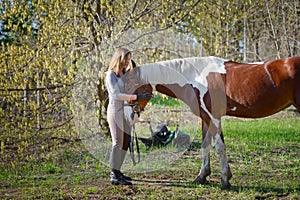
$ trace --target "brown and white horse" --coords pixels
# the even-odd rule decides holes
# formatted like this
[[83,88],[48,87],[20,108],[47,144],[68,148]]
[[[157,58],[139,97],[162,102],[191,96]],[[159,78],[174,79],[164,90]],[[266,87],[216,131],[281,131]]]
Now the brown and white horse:
[[[149,64],[136,67],[134,71],[130,72],[126,78],[127,84],[127,91],[131,93],[135,90],[139,92],[151,92],[155,90],[171,97],[178,98],[188,105],[193,113],[202,119],[202,166],[199,175],[194,181],[199,184],[205,184],[207,176],[211,174],[209,152],[211,148],[212,138],[219,155],[222,175],[221,179],[223,188],[228,188],[231,186],[229,182],[232,175],[227,159],[225,145],[221,125],[221,117],[225,115],[248,118],[256,118],[265,117],[274,114],[293,104],[300,113],[300,57],[293,57],[259,63],[248,64],[229,61],[214,57],[202,57],[200,58],[191,58],[179,59]],[[141,109],[143,109],[149,100],[139,100],[138,102]]]

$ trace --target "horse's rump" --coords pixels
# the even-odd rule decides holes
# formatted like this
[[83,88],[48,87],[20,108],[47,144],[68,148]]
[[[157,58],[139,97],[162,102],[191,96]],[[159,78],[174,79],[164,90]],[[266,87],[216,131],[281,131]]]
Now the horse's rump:
[[271,61],[260,64],[238,64],[230,62],[225,64],[226,68],[226,83],[227,107],[227,114],[230,115],[242,117],[264,117],[275,113],[296,102],[300,91],[300,85],[299,66],[300,60],[299,56],[293,58],[289,58]]

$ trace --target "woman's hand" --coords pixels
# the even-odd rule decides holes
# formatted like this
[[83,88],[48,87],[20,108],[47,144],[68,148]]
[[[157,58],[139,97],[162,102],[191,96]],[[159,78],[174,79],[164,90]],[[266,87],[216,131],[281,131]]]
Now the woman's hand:
[[131,95],[130,100],[130,101],[137,100],[137,95]]
[[132,121],[130,121],[130,125],[133,125],[139,121],[139,118],[137,113],[134,113]]

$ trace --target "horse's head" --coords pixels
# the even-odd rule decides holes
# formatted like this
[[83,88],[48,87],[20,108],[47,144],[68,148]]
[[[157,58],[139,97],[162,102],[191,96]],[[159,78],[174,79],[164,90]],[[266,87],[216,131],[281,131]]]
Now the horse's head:
[[129,104],[132,105],[133,105],[133,110],[139,113],[143,111],[147,104],[149,102],[153,95],[152,92],[152,88],[150,84],[147,84],[143,85],[139,85],[138,88],[132,93],[137,95],[138,99],[136,100],[129,101]]
[[142,80],[141,81],[139,67],[136,67],[136,65],[134,61],[132,61],[133,69],[134,70],[127,71],[124,76],[123,80],[125,84],[125,92],[129,94],[136,94],[138,98],[137,100],[132,100],[127,103],[131,106],[131,110],[125,109],[125,117],[133,112],[139,113],[143,111],[145,107],[152,97],[152,92],[153,90],[151,85],[146,83]]

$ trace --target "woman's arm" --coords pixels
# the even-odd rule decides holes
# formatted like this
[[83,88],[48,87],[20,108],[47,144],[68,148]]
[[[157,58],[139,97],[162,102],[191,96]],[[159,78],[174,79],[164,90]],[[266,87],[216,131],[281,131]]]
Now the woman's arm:
[[114,72],[113,71],[109,71],[107,74],[106,79],[106,86],[111,97],[116,100],[121,100],[126,101],[135,100],[137,99],[137,95],[132,94],[134,95],[129,94],[121,93],[119,87],[117,83],[117,78]]

